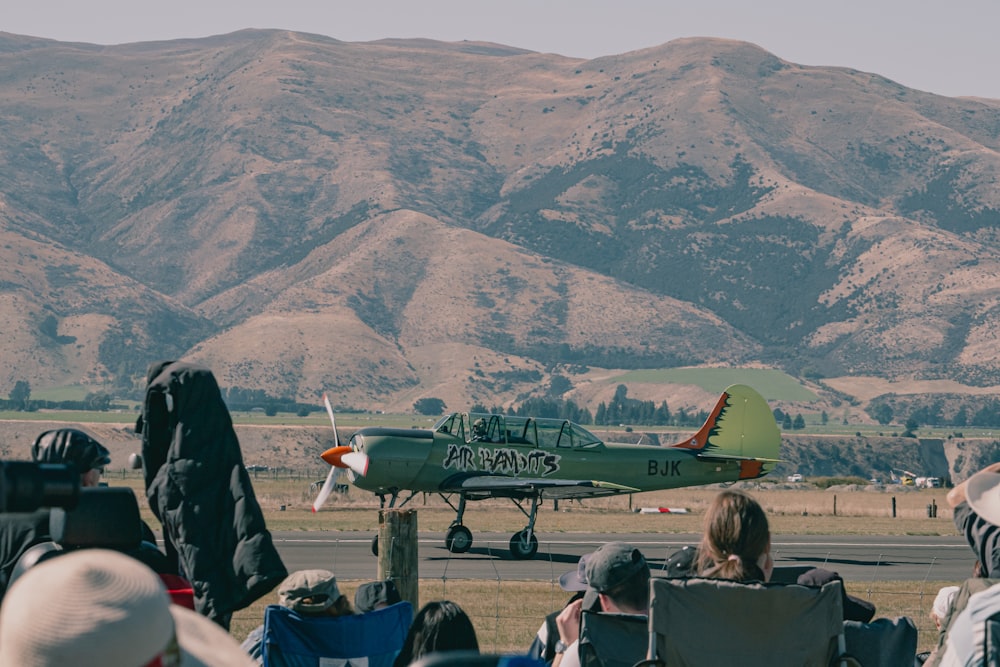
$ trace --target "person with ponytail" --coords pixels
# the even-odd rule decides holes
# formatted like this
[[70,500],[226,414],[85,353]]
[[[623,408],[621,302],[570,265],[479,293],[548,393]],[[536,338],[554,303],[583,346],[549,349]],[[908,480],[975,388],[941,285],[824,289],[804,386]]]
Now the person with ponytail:
[[698,576],[733,580],[742,582],[755,581],[769,582],[774,565],[770,552],[771,543],[768,520],[761,506],[748,494],[740,490],[726,489],[716,496],[706,513],[703,534],[696,559],[696,569]]

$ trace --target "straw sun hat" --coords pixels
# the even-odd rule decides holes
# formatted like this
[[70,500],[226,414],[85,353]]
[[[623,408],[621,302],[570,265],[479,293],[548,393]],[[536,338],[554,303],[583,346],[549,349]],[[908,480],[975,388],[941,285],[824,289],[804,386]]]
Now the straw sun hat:
[[99,549],[82,549],[44,561],[27,571],[8,591],[0,608],[0,667],[94,666],[143,667],[157,660],[162,667],[251,666],[255,664],[229,634],[210,620],[188,609],[172,604],[161,579],[147,566],[119,552]]

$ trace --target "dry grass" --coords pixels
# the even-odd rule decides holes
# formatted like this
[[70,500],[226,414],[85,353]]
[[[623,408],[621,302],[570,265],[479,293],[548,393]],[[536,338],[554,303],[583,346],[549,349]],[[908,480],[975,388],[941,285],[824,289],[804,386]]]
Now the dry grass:
[[[794,488],[777,488],[783,485],[746,486],[767,511],[774,534],[947,535],[956,534],[945,499],[945,489],[845,490],[819,490],[809,484]],[[546,503],[540,510],[537,527],[542,534],[582,532],[619,533],[700,533],[703,511],[719,491],[718,487],[695,487],[649,493],[560,503],[556,512],[553,503]],[[377,498],[352,487],[346,495],[334,494],[319,514],[310,510],[315,491],[310,488],[311,478],[275,480],[263,477],[254,481],[255,491],[271,530],[374,530],[377,525]],[[471,504],[465,521],[477,532],[514,532],[524,527],[524,516],[507,500],[491,500]],[[419,530],[444,533],[455,514],[438,496],[422,494],[414,498],[408,506],[419,510]],[[642,514],[635,511],[642,507],[688,508],[689,514]],[[128,485],[141,494],[141,479],[110,480],[115,485]],[[933,503],[938,507],[936,518],[927,518],[927,506]],[[141,503],[146,520],[156,524],[145,503]]]

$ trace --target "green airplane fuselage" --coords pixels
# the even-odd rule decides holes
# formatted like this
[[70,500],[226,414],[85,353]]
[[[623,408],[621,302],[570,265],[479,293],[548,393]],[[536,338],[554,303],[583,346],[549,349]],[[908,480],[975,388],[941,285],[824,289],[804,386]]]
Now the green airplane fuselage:
[[746,462],[737,460],[698,461],[696,450],[670,447],[618,444],[590,443],[577,447],[541,446],[530,444],[503,442],[493,443],[469,441],[458,435],[427,430],[368,428],[357,432],[351,440],[352,448],[367,454],[371,462],[367,474],[363,477],[349,473],[352,482],[360,488],[379,493],[402,489],[424,492],[436,492],[450,487],[449,482],[463,475],[489,475],[526,479],[597,480],[627,487],[621,491],[646,491],[725,482],[758,476],[766,471],[758,469],[748,477]]

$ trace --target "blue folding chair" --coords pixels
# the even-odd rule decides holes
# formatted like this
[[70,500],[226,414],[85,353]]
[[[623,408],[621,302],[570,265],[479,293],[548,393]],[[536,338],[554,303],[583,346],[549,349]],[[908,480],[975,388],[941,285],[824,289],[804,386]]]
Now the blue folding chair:
[[269,605],[264,609],[263,667],[390,667],[402,647],[413,618],[413,607],[408,601],[403,602],[362,614],[336,617],[324,616],[304,616],[280,605]]

